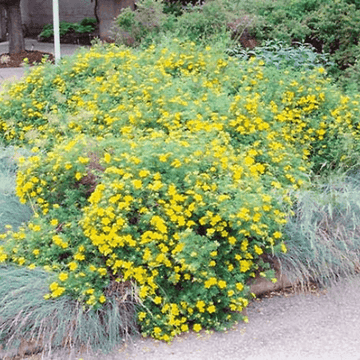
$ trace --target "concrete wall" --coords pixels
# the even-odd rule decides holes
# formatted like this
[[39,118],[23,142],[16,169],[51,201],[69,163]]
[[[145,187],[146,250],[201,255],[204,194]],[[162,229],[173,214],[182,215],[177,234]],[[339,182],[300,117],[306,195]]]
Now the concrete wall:
[[[53,22],[52,7],[52,0],[22,0],[21,5],[22,21],[28,35],[37,35],[41,32],[44,25]],[[77,22],[81,21],[84,17],[95,17],[94,12],[95,2],[90,0],[59,0],[60,21]]]

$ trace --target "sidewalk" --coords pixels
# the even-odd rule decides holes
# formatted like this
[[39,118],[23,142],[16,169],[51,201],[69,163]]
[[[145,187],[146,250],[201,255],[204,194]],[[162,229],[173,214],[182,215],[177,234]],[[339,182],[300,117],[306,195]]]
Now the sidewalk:
[[[39,42],[35,39],[27,38],[25,40],[25,49],[29,51],[31,50],[35,50],[49,53],[54,54],[54,43],[47,43]],[[24,68],[0,68],[0,82],[5,80],[14,81],[20,78],[24,75]],[[60,49],[61,56],[66,56],[74,54],[77,49],[81,47],[80,45],[65,44],[61,44]],[[0,42],[0,54],[8,53],[9,41],[5,42]]]

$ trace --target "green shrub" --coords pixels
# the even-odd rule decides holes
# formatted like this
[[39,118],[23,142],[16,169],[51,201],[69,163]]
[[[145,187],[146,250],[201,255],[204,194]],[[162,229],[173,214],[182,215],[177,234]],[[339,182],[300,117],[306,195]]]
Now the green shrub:
[[180,16],[182,15],[184,11],[183,7],[179,1],[172,2],[168,1],[165,1],[163,4],[163,12],[166,14],[173,15],[176,17]]
[[224,55],[225,48],[200,45],[175,39],[141,51],[111,45],[83,50],[54,68],[47,64],[36,67],[29,75],[0,95],[0,129],[5,143],[17,144],[31,149],[33,155],[28,158],[20,157],[16,191],[22,203],[31,202],[36,212],[32,219],[19,230],[2,234],[3,244],[0,248],[0,260],[32,268],[39,266],[52,271],[50,290],[45,297],[51,300],[66,295],[96,310],[105,305],[113,288],[134,288],[138,303],[138,320],[142,334],[165,340],[189,329],[217,328],[240,317],[250,297],[247,281],[258,274],[272,278],[266,256],[286,250],[283,240],[283,229],[293,201],[289,190],[304,187],[310,172],[317,173],[325,163],[352,165],[343,144],[357,142],[359,125],[358,97],[343,96],[324,76],[324,68],[318,68],[308,73],[280,71],[253,58],[246,62]]
[[178,17],[177,27],[179,28],[181,37],[188,36],[189,40],[194,41],[205,40],[211,42],[212,37],[215,35],[225,33],[228,31],[227,27],[227,23],[234,19],[234,14],[227,13],[221,1],[213,1],[209,1],[200,7],[198,6],[193,6],[186,8],[188,9],[182,16]]
[[264,46],[259,46],[252,50],[248,49],[243,49],[240,45],[227,50],[227,54],[246,60],[253,56],[264,61],[266,65],[274,66],[279,69],[290,68],[294,71],[299,71],[308,70],[323,66],[328,67],[333,65],[334,63],[330,62],[328,54],[317,54],[315,48],[309,44],[295,43],[291,46],[287,46],[283,41],[269,40],[264,42]]
[[331,75],[338,79],[341,75],[340,71],[354,65],[357,57],[357,52],[356,50],[360,33],[360,11],[358,3],[344,0],[330,1],[299,0],[295,1],[284,1],[266,2],[262,5],[258,4],[254,10],[259,19],[256,29],[256,35],[259,40],[263,40],[278,39],[285,42],[290,45],[293,41],[304,41],[313,45],[319,53],[325,52],[331,54],[331,59],[336,65],[331,68]]
[[242,11],[234,13],[227,8],[222,1],[218,0],[209,1],[201,6],[188,4],[183,10],[182,14],[174,14],[166,8],[167,5],[160,0],[144,0],[137,3],[137,8],[134,12],[129,8],[123,9],[121,13],[116,20],[112,30],[114,40],[119,44],[131,45],[135,47],[141,45],[146,48],[151,42],[159,43],[163,37],[176,37],[192,41],[214,43],[216,39],[220,39],[230,41],[231,31],[228,24],[233,21],[238,20],[244,15]]
[[[90,18],[85,18],[79,23],[71,23],[63,21],[60,22],[59,27],[60,34],[61,36],[65,35],[69,32],[74,31],[77,33],[90,33],[94,31],[97,23],[96,19]],[[40,34],[39,36],[43,38],[49,38],[53,36],[54,36],[53,25],[54,24],[48,24],[44,25],[43,30]]]
[[169,17],[171,25],[171,19],[175,16],[163,14],[163,4],[162,0],[144,0],[137,2],[137,11],[133,11],[130,7],[122,9],[122,10],[115,22],[113,30],[113,37],[116,43],[134,46],[138,46],[142,43],[146,44],[159,34],[160,30],[169,26],[167,23]]

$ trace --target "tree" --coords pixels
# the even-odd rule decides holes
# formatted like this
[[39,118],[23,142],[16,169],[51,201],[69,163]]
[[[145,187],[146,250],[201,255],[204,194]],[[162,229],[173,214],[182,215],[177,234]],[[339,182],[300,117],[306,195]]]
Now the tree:
[[20,0],[0,0],[0,6],[3,6],[5,8],[7,15],[7,19],[9,38],[9,53],[14,54],[19,53],[25,50],[25,45],[23,33],[22,24],[20,5]]

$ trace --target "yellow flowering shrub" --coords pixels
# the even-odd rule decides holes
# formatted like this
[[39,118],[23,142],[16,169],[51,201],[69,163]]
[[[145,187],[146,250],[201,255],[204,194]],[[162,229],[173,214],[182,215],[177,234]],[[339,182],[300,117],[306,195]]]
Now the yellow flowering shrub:
[[217,50],[175,40],[166,45],[150,46],[146,51],[135,51],[112,45],[84,50],[58,67],[40,66],[0,95],[0,130],[6,142],[31,148],[32,156],[19,158],[16,192],[22,203],[29,203],[36,214],[16,232],[9,231],[1,236],[0,259],[24,266],[42,266],[55,274],[46,298],[55,298],[67,294],[96,309],[104,304],[115,284],[134,284],[139,305],[138,320],[143,334],[167,341],[176,335],[191,329],[218,328],[225,322],[234,321],[248,304],[249,288],[246,281],[258,271],[269,276],[263,255],[280,251],[286,252],[282,232],[292,201],[287,195],[289,188],[297,189],[306,183],[307,173],[323,160],[334,161],[337,147],[325,148],[336,132],[338,144],[350,135],[357,138],[358,100],[344,97],[329,85],[321,70],[306,74],[278,73],[269,70],[260,62],[240,63]]

